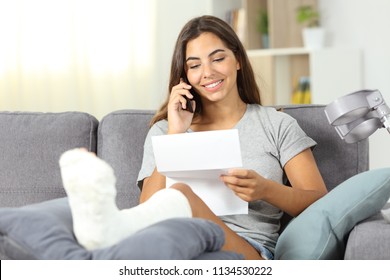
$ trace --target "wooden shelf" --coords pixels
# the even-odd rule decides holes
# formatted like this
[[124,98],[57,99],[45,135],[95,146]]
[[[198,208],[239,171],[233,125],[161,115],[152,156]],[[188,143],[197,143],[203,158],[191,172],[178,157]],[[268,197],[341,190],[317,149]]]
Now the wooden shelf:
[[[328,48],[317,50],[311,50],[303,48],[302,32],[303,26],[296,22],[296,10],[299,5],[310,5],[317,9],[318,5],[317,0],[236,0],[213,0],[220,4],[218,10],[222,7],[226,7],[227,3],[231,3],[230,9],[243,9],[245,17],[245,32],[242,39],[256,76],[256,80],[261,91],[262,105],[283,105],[292,103],[291,96],[298,80],[303,76],[310,77],[310,82],[312,97],[312,103],[325,104],[332,101],[338,96],[360,89],[362,85],[362,58],[359,49],[351,49],[347,50]],[[260,10],[268,11],[269,29],[269,40],[270,48],[261,48],[261,36],[256,27]]]
[[249,56],[283,56],[307,54],[309,54],[310,50],[303,48],[298,47],[296,48],[283,48],[263,49],[257,49],[247,50],[248,57]]
[[330,102],[339,96],[361,89],[362,85],[362,58],[361,51],[357,49],[341,48],[336,49],[332,48],[328,48],[317,50],[309,50],[302,48],[283,48],[285,49],[248,50],[247,53],[253,67],[258,85],[262,93],[262,101],[263,105],[283,105],[291,103],[291,95],[295,85],[302,76],[310,77],[312,99],[312,103],[321,104],[325,104]]
[[249,50],[262,48],[261,43],[261,36],[256,27],[260,10],[265,10],[268,14],[269,36],[269,40],[270,48],[280,48],[301,47],[303,46],[302,35],[302,30],[303,26],[296,21],[296,8],[302,5],[310,5],[316,8],[318,5],[316,0],[242,0],[242,7],[246,12],[246,25],[247,33],[243,42],[245,47]]

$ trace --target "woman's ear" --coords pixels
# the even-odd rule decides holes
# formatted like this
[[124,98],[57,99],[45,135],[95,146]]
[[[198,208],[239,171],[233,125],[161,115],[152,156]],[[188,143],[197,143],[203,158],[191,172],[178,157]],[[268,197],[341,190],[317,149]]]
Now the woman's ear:
[[241,63],[237,62],[237,66],[236,69],[239,70],[240,70],[240,64]]

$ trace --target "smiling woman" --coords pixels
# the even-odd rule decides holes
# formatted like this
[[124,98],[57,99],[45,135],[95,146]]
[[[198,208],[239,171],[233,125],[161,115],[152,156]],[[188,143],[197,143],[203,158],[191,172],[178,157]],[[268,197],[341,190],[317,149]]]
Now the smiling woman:
[[153,59],[154,17],[154,1],[123,1],[61,0],[57,1],[43,0],[30,1],[14,0],[15,1],[0,1],[0,34],[1,38],[0,51],[0,110],[60,111],[67,110],[78,110],[90,112],[99,117],[126,104],[138,103],[142,105],[142,99],[145,99],[145,92],[151,92],[147,79],[149,78]]
[[[205,15],[193,18],[185,24],[178,36],[173,53],[167,98],[151,121],[151,126],[145,141],[143,162],[138,178],[138,185],[141,189],[140,204],[148,203],[158,192],[167,192],[169,184],[165,177],[156,167],[152,144],[152,138],[159,135],[192,133],[207,131],[237,129],[239,133],[243,167],[230,169],[227,173],[220,176],[220,180],[241,199],[248,202],[248,214],[221,216],[217,216],[192,190],[190,185],[179,183],[169,186],[184,195],[191,209],[192,217],[208,219],[221,226],[225,234],[225,242],[222,249],[242,254],[246,259],[272,259],[283,211],[293,216],[297,216],[307,207],[326,193],[326,188],[310,148],[317,144],[303,132],[296,120],[284,113],[269,107],[261,106],[260,95],[250,63],[243,46],[235,32],[226,22],[214,16]],[[187,99],[191,100],[193,111],[187,110]],[[205,152],[210,147],[202,146],[197,152]],[[172,158],[183,157],[178,149],[179,154],[173,153]],[[285,177],[290,181],[292,187],[287,187]]]
[[203,102],[207,100],[214,101],[217,99],[221,99],[234,97],[238,100],[234,103],[238,103],[239,97],[236,79],[237,79],[237,72],[240,68],[240,64],[237,60],[233,51],[226,47],[222,40],[212,33],[207,32],[202,34],[195,40],[190,40],[188,43],[186,53],[186,70],[189,83],[192,84],[202,98],[206,99]]

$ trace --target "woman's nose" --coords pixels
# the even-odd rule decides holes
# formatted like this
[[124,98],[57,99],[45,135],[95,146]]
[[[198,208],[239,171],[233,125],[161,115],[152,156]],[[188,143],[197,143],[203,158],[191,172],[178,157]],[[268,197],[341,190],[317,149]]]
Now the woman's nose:
[[212,76],[214,72],[212,67],[213,66],[207,63],[203,65],[203,70],[202,77],[204,78],[208,78],[212,77]]

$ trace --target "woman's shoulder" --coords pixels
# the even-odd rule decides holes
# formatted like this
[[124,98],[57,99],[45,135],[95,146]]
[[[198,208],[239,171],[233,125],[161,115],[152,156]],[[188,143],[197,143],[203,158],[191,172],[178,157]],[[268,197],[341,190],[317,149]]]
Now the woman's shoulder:
[[245,121],[245,125],[252,128],[257,127],[258,129],[262,128],[269,132],[273,131],[274,133],[278,133],[278,131],[283,131],[295,123],[297,121],[293,117],[279,110],[275,107],[269,106],[264,106],[255,104],[251,104],[248,108],[248,115]]
[[166,134],[168,130],[168,124],[167,120],[160,120],[152,125],[149,131],[149,135],[150,133],[153,137],[153,135],[157,135]]
[[259,105],[257,104],[248,104],[248,111],[249,115],[252,115],[261,119],[270,119],[274,120],[281,119],[291,119],[291,116],[276,108],[277,107]]

